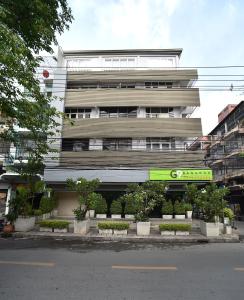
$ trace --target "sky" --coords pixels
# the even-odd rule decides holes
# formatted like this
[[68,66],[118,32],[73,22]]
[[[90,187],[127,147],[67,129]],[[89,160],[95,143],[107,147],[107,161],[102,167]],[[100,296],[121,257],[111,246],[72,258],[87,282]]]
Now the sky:
[[[65,50],[120,49],[127,49],[140,48],[144,49],[165,48],[184,48],[179,65],[183,67],[202,67],[244,65],[243,59],[244,55],[244,0],[239,0],[68,0],[75,19],[68,30],[58,38],[59,45]],[[194,112],[193,117],[202,117],[203,135],[208,134],[217,124],[218,120],[217,115],[229,103],[234,104],[244,100],[244,92],[235,91],[240,86],[244,86],[244,68],[222,68],[216,69],[198,68],[199,79],[212,81],[198,81],[197,86],[203,86],[224,86],[225,91],[208,91],[203,91],[203,87],[200,90],[201,107]],[[211,79],[224,79],[224,81],[215,82]],[[226,75],[221,77],[205,75]],[[231,83],[235,89],[230,91]]]

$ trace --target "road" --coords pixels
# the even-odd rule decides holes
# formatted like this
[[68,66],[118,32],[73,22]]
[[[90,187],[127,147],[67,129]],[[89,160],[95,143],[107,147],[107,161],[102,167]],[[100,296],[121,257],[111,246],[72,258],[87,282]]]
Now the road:
[[202,300],[219,299],[223,300],[238,299],[243,299],[244,291],[244,243],[230,244],[169,245],[163,244],[145,244],[137,243],[133,244],[116,242],[82,243],[76,241],[13,239],[0,239],[0,300],[40,300],[44,299],[61,300],[75,299],[84,300],[113,300],[132,299],[139,300],[160,299],[169,300],[173,299]]

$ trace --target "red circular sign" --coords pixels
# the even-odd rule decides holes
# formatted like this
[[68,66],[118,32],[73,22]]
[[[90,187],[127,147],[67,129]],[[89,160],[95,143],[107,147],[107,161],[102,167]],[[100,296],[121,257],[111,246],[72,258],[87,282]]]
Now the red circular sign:
[[49,76],[49,72],[47,70],[43,70],[43,77],[48,78]]

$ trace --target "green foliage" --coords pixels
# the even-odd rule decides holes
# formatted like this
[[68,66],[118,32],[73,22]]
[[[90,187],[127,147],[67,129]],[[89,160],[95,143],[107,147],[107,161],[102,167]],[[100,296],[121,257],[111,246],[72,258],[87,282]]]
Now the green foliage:
[[149,218],[149,213],[154,209],[156,205],[159,205],[165,200],[166,184],[161,182],[154,182],[148,181],[142,184],[143,185],[132,184],[128,186],[127,193],[131,195],[131,202],[136,211],[135,218],[136,221],[147,221]]
[[173,215],[174,209],[172,202],[173,201],[168,200],[170,201],[164,201],[163,204],[162,209],[161,211],[163,215]]
[[185,184],[186,191],[185,195],[186,197],[186,201],[191,204],[193,205],[197,200],[199,196],[199,192],[197,186],[194,184],[187,184],[186,186]]
[[125,203],[125,207],[124,210],[125,214],[133,215],[136,214],[136,209],[134,205],[133,198],[133,194],[126,194],[124,195],[119,198],[121,202],[121,203]]
[[88,201],[90,204],[90,209],[95,210],[96,204],[100,202],[100,200],[101,202],[103,198],[101,194],[93,192],[94,193],[89,194],[88,197]]
[[85,219],[86,217],[86,213],[87,211],[83,208],[80,206],[79,207],[73,210],[74,215],[76,220],[79,221],[81,221]]
[[174,211],[176,215],[185,215],[185,204],[183,202],[179,202],[178,200],[176,201],[175,202],[174,207]]
[[159,230],[162,231],[188,231],[188,233],[191,229],[191,225],[189,224],[169,224],[163,223],[165,224],[160,224],[159,226]]
[[[1,133],[0,137],[6,141],[13,142],[17,147],[23,139],[20,134],[14,129],[14,121],[22,128],[26,128],[29,130],[27,138],[33,141],[33,148],[28,150],[34,163],[37,162],[36,167],[42,162],[43,156],[50,150],[50,146],[46,139],[46,135],[53,136],[57,124],[55,118],[61,114],[51,105],[52,98],[46,96],[40,89],[39,83],[40,71],[36,69],[40,65],[41,59],[36,54],[43,50],[52,53],[52,45],[57,44],[56,33],[61,34],[72,20],[71,12],[66,0],[41,1],[37,0],[23,0],[19,1],[11,0],[6,0],[0,2],[0,55],[1,59],[0,78],[0,89],[2,92],[0,96],[0,111],[6,116],[7,120],[8,129]],[[27,95],[25,91],[30,92],[31,98]]]
[[44,220],[39,222],[40,227],[45,227],[49,228],[62,229],[68,228],[69,224],[69,222],[68,221],[56,220]]
[[129,223],[121,222],[111,222],[107,221],[109,222],[98,222],[98,228],[101,229],[105,229],[122,230],[128,230],[129,228]]
[[56,205],[54,198],[52,197],[42,196],[40,203],[39,208],[42,212],[43,214],[46,213],[50,213],[55,207],[55,203]]
[[232,209],[230,208],[225,207],[223,210],[224,214],[224,218],[225,217],[229,218],[229,220],[233,220],[234,218],[234,213]]
[[[90,181],[85,179],[85,178],[80,177],[75,181],[72,179],[68,179],[66,182],[68,189],[72,191],[76,191],[78,193],[79,197],[79,206],[75,211],[74,209],[75,217],[82,218],[84,214],[85,216],[87,211],[94,207],[97,195],[95,198],[94,192],[98,187],[100,183],[99,179],[90,180]],[[79,220],[83,220],[81,219],[76,219]]]
[[224,198],[229,192],[230,191],[226,188],[218,188],[217,184],[212,183],[212,184],[206,186],[204,190],[202,190],[199,194],[199,198],[197,204],[202,211],[204,215],[204,220],[207,222],[215,222],[215,217],[218,216],[222,216],[223,212],[223,209],[226,207],[227,203],[224,199]]
[[98,214],[107,214],[107,203],[105,199],[101,196],[99,200],[97,202],[96,200],[95,207],[95,213]]
[[192,211],[192,207],[191,203],[186,203],[184,204],[185,208],[185,211]]
[[121,215],[122,213],[122,206],[120,201],[118,200],[114,200],[112,203],[110,208],[111,214],[117,214]]
[[33,210],[34,217],[35,216],[39,216],[43,214],[41,213],[43,213],[41,209],[37,209]]

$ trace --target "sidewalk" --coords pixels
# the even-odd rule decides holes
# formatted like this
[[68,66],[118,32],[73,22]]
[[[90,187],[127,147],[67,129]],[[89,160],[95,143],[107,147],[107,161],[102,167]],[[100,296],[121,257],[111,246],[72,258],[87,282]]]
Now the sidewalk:
[[129,234],[125,236],[102,236],[97,233],[91,232],[84,236],[78,234],[70,233],[53,233],[45,232],[34,231],[30,232],[17,232],[13,233],[13,237],[18,238],[26,238],[43,239],[48,238],[70,240],[77,240],[86,242],[99,241],[112,241],[135,242],[140,242],[163,243],[239,243],[239,236],[236,232],[231,235],[221,235],[218,237],[206,237],[200,234],[192,234],[188,236],[162,236],[159,234],[152,234],[149,236],[138,236],[135,234]]

